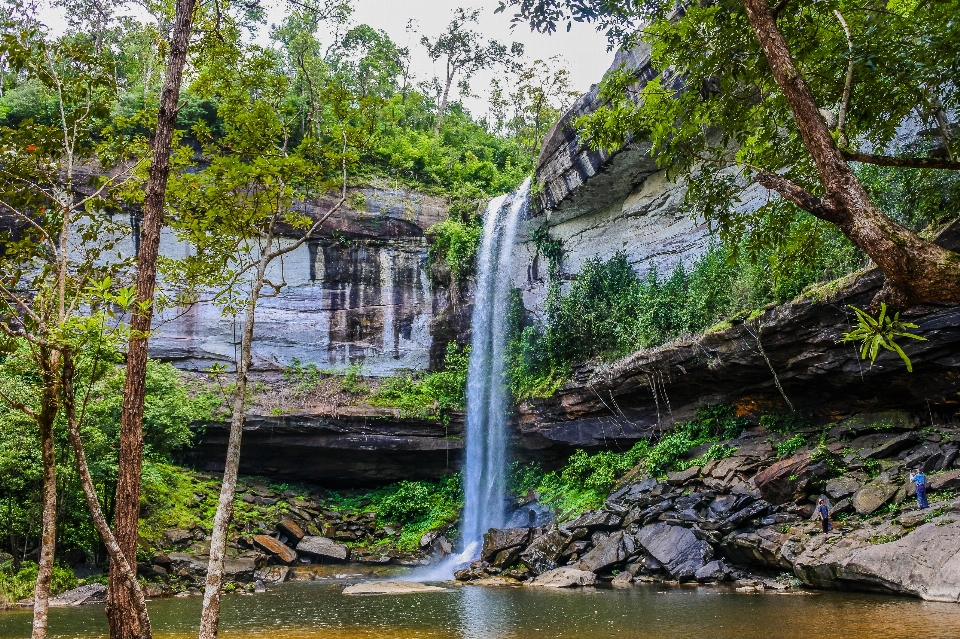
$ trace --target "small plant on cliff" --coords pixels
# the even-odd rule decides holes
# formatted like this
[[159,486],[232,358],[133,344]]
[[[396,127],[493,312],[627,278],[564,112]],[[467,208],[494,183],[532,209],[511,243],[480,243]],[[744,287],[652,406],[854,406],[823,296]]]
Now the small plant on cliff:
[[371,405],[398,408],[404,416],[417,416],[423,418],[436,418],[446,423],[452,411],[463,409],[466,401],[466,384],[470,350],[469,346],[461,348],[452,342],[448,344],[442,369],[419,377],[409,374],[387,378],[379,389],[370,399]]
[[482,224],[477,216],[469,216],[466,222],[450,218],[429,227],[425,233],[430,243],[428,251],[428,268],[433,265],[444,265],[449,271],[454,281],[461,282],[474,272],[477,254],[482,236]]
[[918,325],[900,320],[899,312],[892,317],[888,314],[886,304],[881,302],[881,308],[878,316],[875,320],[869,313],[853,306],[849,306],[856,314],[858,323],[856,328],[852,331],[844,334],[842,342],[861,341],[860,355],[862,359],[870,359],[872,367],[881,348],[898,354],[904,362],[908,371],[912,373],[912,364],[909,358],[895,340],[902,337],[926,342],[926,338],[911,332],[907,329],[917,329]]
[[776,444],[777,457],[782,458],[793,454],[806,443],[806,441],[802,434],[797,434],[788,439]]

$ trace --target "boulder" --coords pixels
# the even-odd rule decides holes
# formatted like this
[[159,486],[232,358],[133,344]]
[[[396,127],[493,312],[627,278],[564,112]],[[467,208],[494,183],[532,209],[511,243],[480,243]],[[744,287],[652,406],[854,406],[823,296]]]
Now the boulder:
[[340,544],[328,538],[320,536],[304,536],[297,546],[297,552],[303,553],[311,556],[339,561],[346,561],[350,554],[350,550],[346,545]]
[[864,459],[878,459],[893,456],[909,447],[918,440],[918,435],[912,431],[903,433],[883,433],[859,437],[852,442],[850,447],[859,450],[860,457]]
[[297,558],[297,553],[293,550],[276,539],[267,535],[255,535],[252,539],[254,545],[286,564],[292,564]]
[[481,552],[481,559],[485,561],[489,561],[495,556],[502,551],[524,545],[528,543],[531,532],[531,528],[509,528],[503,529],[491,528],[484,534]]
[[165,546],[179,546],[193,540],[193,535],[190,530],[180,529],[167,529],[160,534]]
[[520,555],[521,562],[530,569],[533,574],[538,575],[557,568],[557,561],[568,545],[573,539],[573,535],[558,530],[554,530],[534,539]]
[[854,508],[858,514],[868,514],[873,512],[881,507],[897,494],[898,488],[895,484],[881,482],[873,482],[866,485],[856,492],[851,500]]
[[610,511],[602,510],[600,511],[589,511],[572,521],[564,524],[564,528],[571,530],[578,528],[584,528],[588,530],[607,529],[613,529],[621,525],[623,519],[621,515]]
[[270,565],[256,571],[254,575],[255,580],[264,584],[278,584],[283,583],[287,580],[290,570],[290,566]]
[[594,573],[570,567],[562,567],[547,571],[539,575],[535,578],[527,583],[528,585],[552,588],[559,588],[589,586],[596,582],[596,576]]
[[905,528],[913,528],[925,522],[926,517],[929,515],[929,512],[922,510],[916,510],[918,511],[906,512],[899,517],[900,524]]
[[731,530],[754,518],[761,516],[770,510],[771,505],[764,500],[758,500],[745,508],[730,515],[722,524],[721,529]]
[[517,560],[519,559],[522,548],[519,546],[507,549],[501,551],[495,555],[490,563],[493,568],[507,568],[516,564]]
[[696,571],[694,575],[696,581],[702,583],[723,581],[729,572],[729,570],[722,560],[713,560]]
[[696,478],[700,472],[700,467],[696,466],[693,466],[680,471],[668,473],[667,478],[667,483],[674,485],[681,485],[692,479]]
[[51,598],[49,600],[49,607],[68,607],[91,604],[102,604],[106,602],[107,590],[106,586],[96,583],[78,587]]
[[862,413],[854,415],[843,420],[831,428],[828,432],[829,437],[839,439],[876,431],[893,429],[897,430],[912,429],[917,425],[917,418],[908,412],[898,411],[875,413]]
[[662,563],[671,576],[682,581],[688,581],[694,578],[696,571],[703,567],[713,556],[712,548],[707,542],[697,539],[696,535],[689,529],[664,523],[660,523],[641,529],[637,535],[637,541],[656,559]]
[[304,531],[296,522],[289,518],[284,518],[278,523],[277,527],[280,532],[287,536],[291,543],[296,544],[307,534]]
[[604,570],[623,562],[635,552],[636,546],[635,538],[631,535],[627,535],[622,531],[617,531],[605,539],[584,555],[578,565],[580,570],[596,573]]
[[170,561],[170,570],[174,575],[193,579],[205,576],[208,563],[208,558],[188,553],[170,553],[168,557]]
[[848,588],[852,586],[916,596],[931,601],[960,602],[960,521],[941,525],[932,523],[924,524],[900,539],[883,544],[872,544],[867,541],[846,537],[834,543],[812,543],[795,559],[794,573],[808,585],[823,588]]
[[811,459],[809,454],[803,453],[777,462],[755,476],[755,485],[765,500],[774,504],[782,504],[803,497],[802,490],[798,490],[801,479],[806,479],[810,474]]
[[633,581],[633,575],[629,571],[625,570],[620,572],[615,576],[611,582],[611,586],[616,587],[627,587],[631,585]]
[[253,581],[256,570],[256,563],[254,559],[250,558],[239,558],[229,559],[224,560],[224,577],[226,581],[243,582],[248,582]]
[[960,488],[960,470],[954,470],[946,472],[928,475],[928,492],[937,492],[945,490],[950,490]]
[[842,476],[830,480],[827,484],[825,490],[828,495],[835,500],[852,494],[861,488],[862,484],[855,478],[848,476]]

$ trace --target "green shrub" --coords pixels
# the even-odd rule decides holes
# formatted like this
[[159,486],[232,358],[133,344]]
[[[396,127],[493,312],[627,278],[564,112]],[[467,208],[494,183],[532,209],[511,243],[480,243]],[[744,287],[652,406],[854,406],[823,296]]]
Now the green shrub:
[[427,485],[421,482],[401,481],[394,492],[381,501],[378,512],[388,521],[397,522],[419,521],[431,511],[430,496],[430,491]]
[[429,227],[425,232],[429,241],[428,256],[428,267],[433,264],[444,264],[449,270],[453,279],[461,282],[468,276],[474,273],[476,258],[482,238],[482,220],[471,215],[467,224],[451,217]]
[[382,522],[400,527],[399,535],[393,540],[396,546],[405,550],[418,549],[420,539],[425,533],[450,528],[458,520],[463,504],[463,492],[460,473],[446,476],[435,482],[423,481],[404,481],[367,492],[354,492],[349,494],[331,493],[328,504],[337,510],[356,510],[375,513]]
[[864,264],[864,256],[836,231],[816,224],[811,226],[805,218],[787,218],[771,213],[735,247],[716,243],[690,264],[679,263],[671,272],[661,275],[655,268],[638,275],[622,251],[603,262],[599,257],[585,261],[566,293],[562,290],[559,265],[564,251],[543,227],[535,230],[533,239],[550,264],[550,284],[543,321],[526,319],[522,306],[511,312],[519,317],[511,322],[510,358],[510,383],[515,399],[550,395],[567,376],[574,364],[594,358],[614,359],[646,347],[655,347],[675,338],[702,333],[722,319],[744,314],[773,302],[783,302],[796,296],[808,285],[851,272]]
[[[24,599],[32,598],[39,570],[38,564],[33,562],[24,562],[17,571],[13,563],[9,561],[0,565],[0,604],[12,604]],[[51,594],[56,595],[77,587],[78,581],[72,570],[54,564],[51,586]]]
[[797,434],[792,437],[777,444],[776,445],[776,449],[778,458],[782,458],[793,454],[807,443],[803,435]]
[[746,420],[736,415],[734,407],[726,405],[702,406],[697,412],[694,420],[677,424],[654,445],[642,440],[625,452],[601,451],[592,455],[578,449],[569,459],[566,465],[557,471],[545,472],[539,464],[513,464],[510,470],[509,481],[510,491],[521,496],[534,489],[540,494],[541,502],[550,505],[562,515],[570,517],[603,504],[616,482],[633,469],[644,471],[654,476],[659,476],[669,471],[694,465],[703,465],[711,461],[729,457],[736,449],[730,445],[717,444],[711,447],[699,458],[688,461],[681,459],[689,450],[702,444],[737,437],[746,425]]
[[417,416],[423,418],[436,418],[446,423],[452,411],[464,409],[466,400],[466,386],[469,364],[470,346],[460,348],[452,341],[447,347],[443,367],[440,371],[424,374],[417,377],[411,374],[394,376],[386,379],[376,393],[371,396],[370,401],[371,405],[398,408],[404,416]]

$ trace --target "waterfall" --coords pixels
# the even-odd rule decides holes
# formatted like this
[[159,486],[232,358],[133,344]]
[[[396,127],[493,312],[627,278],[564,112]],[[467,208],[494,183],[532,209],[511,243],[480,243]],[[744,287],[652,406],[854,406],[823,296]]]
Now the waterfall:
[[464,467],[465,501],[461,531],[464,549],[479,541],[488,528],[502,526],[505,520],[507,419],[509,408],[509,398],[504,375],[510,298],[513,279],[513,247],[517,223],[528,202],[530,183],[529,177],[510,198],[497,198],[488,205],[484,222],[482,245],[477,258],[477,279],[471,323],[472,336],[467,385],[466,460]]
[[407,575],[407,580],[438,581],[452,578],[454,571],[465,566],[478,557],[483,534],[491,527],[501,527],[506,523],[507,425],[510,403],[505,376],[508,316],[513,276],[513,248],[517,224],[528,203],[530,183],[529,177],[515,193],[492,199],[486,209],[481,247],[477,257],[477,278],[471,322],[472,336],[467,385],[466,458],[463,468],[465,499],[461,530],[461,550],[433,567]]

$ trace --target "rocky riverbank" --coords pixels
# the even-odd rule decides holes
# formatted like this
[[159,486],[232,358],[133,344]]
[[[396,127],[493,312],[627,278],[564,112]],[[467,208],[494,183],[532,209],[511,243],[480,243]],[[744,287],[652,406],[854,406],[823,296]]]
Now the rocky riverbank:
[[[492,530],[485,535],[481,559],[456,575],[460,581],[476,581],[493,576],[540,585],[575,586],[607,581],[624,586],[634,581],[715,582],[736,581],[740,589],[785,588],[800,584],[817,588],[852,588],[910,595],[936,601],[960,602],[960,503],[953,494],[960,485],[960,430],[954,425],[920,427],[916,419],[905,412],[856,416],[822,429],[811,427],[799,433],[775,434],[758,427],[748,429],[737,439],[722,443],[732,451],[727,458],[689,467],[660,479],[629,473],[601,508],[551,526]],[[917,510],[906,470],[917,465],[929,472],[930,509]],[[813,514],[815,501],[822,496],[830,503],[835,530],[825,536]],[[777,448],[798,435],[812,442],[778,458]],[[706,451],[694,449],[686,455],[692,462]]]
[[[437,532],[425,535],[416,549],[401,548],[402,525],[392,525],[378,520],[377,514],[363,509],[331,505],[329,495],[305,489],[277,490],[265,482],[248,479],[239,481],[233,529],[228,543],[225,570],[226,592],[253,591],[260,585],[331,578],[338,574],[357,576],[384,576],[383,567],[409,567],[429,564],[431,555],[438,556],[452,552],[449,542]],[[187,528],[168,528],[151,541],[142,540],[138,574],[145,579],[145,593],[151,597],[199,594],[203,588],[209,556],[211,529],[209,520]],[[219,487],[214,478],[203,476],[210,491],[196,495],[191,508],[198,512],[215,503]]]

